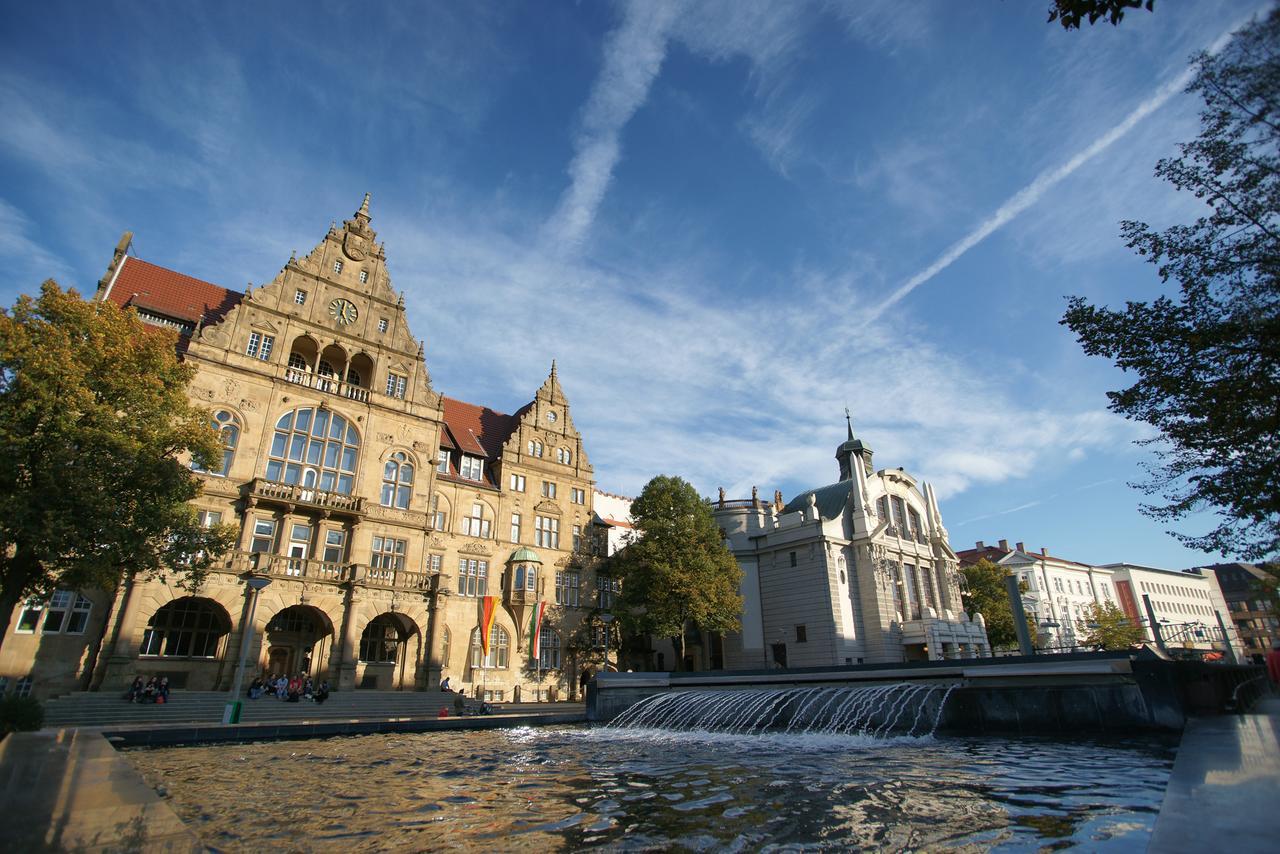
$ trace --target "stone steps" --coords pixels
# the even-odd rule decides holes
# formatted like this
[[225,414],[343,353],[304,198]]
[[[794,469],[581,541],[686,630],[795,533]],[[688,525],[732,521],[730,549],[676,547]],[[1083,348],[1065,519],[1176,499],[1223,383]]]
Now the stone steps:
[[[134,724],[153,724],[220,721],[229,696],[227,692],[173,691],[166,705],[128,703],[115,693],[76,693],[53,699],[45,703],[45,727],[100,726]],[[436,691],[405,692],[360,690],[332,693],[324,704],[304,700],[291,703],[268,697],[251,700],[243,698],[242,721],[248,722],[367,718],[434,717],[443,705],[452,713],[455,694]]]

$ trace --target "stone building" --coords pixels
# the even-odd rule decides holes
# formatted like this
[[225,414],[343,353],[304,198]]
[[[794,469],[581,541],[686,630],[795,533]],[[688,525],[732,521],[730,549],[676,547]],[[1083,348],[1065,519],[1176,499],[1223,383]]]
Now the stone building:
[[744,607],[741,632],[724,637],[722,651],[712,638],[705,666],[722,657],[725,669],[821,666],[987,656],[991,653],[981,618],[969,619],[961,605],[957,557],[950,547],[933,491],[900,468],[873,470],[871,449],[854,437],[850,423],[847,440],[836,450],[840,479],[835,483],[801,493],[784,505],[779,492],[771,502],[757,498],[727,501],[722,494],[713,512],[742,571]]
[[[48,695],[85,687],[122,688],[138,673],[167,675],[179,688],[224,690],[232,684],[248,602],[244,577],[252,573],[272,579],[257,598],[248,671],[308,673],[338,688],[418,689],[436,686],[444,675],[470,694],[483,687],[495,700],[570,692],[578,678],[560,643],[595,601],[593,544],[605,537],[593,514],[593,470],[553,364],[549,375],[528,403],[510,415],[435,392],[424,359],[424,344],[409,329],[403,296],[393,289],[384,250],[371,226],[367,196],[357,212],[302,257],[292,257],[268,284],[233,292],[129,255],[131,235],[125,234],[94,297],[135,309],[144,321],[178,330],[180,355],[198,368],[189,393],[208,410],[226,448],[219,466],[198,473],[204,488],[195,505],[205,524],[232,523],[240,530],[237,547],[194,593],[162,581],[127,580],[115,591],[61,591],[17,610],[0,657],[0,678],[23,694]],[[481,654],[479,628],[485,595],[499,596],[488,654]],[[541,601],[548,604],[541,634],[541,661],[531,662],[530,622]]]

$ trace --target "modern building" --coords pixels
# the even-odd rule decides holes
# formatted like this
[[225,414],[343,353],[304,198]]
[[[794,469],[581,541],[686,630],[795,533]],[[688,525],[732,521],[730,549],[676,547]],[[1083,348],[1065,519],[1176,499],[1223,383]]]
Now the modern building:
[[1195,653],[1229,652],[1234,661],[1243,661],[1245,652],[1238,633],[1230,618],[1227,604],[1214,573],[1197,570],[1179,571],[1126,563],[1117,563],[1100,566],[1113,572],[1119,604],[1131,620],[1142,627],[1147,640],[1152,643],[1163,643],[1168,650],[1186,650]]
[[[423,339],[409,329],[404,296],[393,289],[384,249],[372,228],[367,196],[351,219],[331,227],[311,252],[291,259],[269,283],[237,293],[130,255],[132,235],[124,236],[94,296],[135,310],[144,321],[178,331],[181,357],[198,368],[189,392],[209,413],[226,447],[218,466],[198,473],[204,489],[195,506],[204,524],[233,523],[240,533],[237,546],[193,593],[163,580],[128,579],[113,591],[60,591],[16,610],[0,655],[0,687],[41,696],[82,688],[123,689],[136,674],[168,676],[177,687],[226,690],[233,682],[248,603],[247,575],[271,579],[256,599],[248,672],[307,673],[340,689],[424,689],[449,676],[454,687],[502,700],[571,693],[578,675],[565,643],[599,596],[592,544],[608,539],[609,526],[596,524],[593,470],[554,366],[531,400],[511,415],[437,393],[425,363]],[[498,597],[488,653],[480,645],[484,597]],[[540,604],[546,603],[538,661],[531,660],[531,627]]]
[[1263,664],[1266,655],[1280,638],[1280,622],[1274,609],[1275,596],[1274,592],[1275,578],[1255,565],[1242,563],[1229,563],[1195,568],[1198,572],[1213,572],[1217,579],[1246,656],[1255,663]]
[[[758,499],[726,500],[722,492],[713,512],[743,573],[742,592],[744,603],[741,632],[723,638],[723,666],[728,669],[821,666],[990,656],[983,620],[969,618],[962,609],[957,559],[949,544],[933,490],[900,468],[874,470],[871,449],[854,437],[850,423],[847,440],[837,450],[839,481],[800,493],[784,505],[779,492],[772,503]],[[705,663],[715,661],[714,638]]]

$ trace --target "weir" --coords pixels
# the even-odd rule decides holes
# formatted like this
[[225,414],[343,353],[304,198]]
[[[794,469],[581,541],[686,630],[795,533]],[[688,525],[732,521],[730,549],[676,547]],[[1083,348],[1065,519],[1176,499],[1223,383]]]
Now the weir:
[[954,686],[903,683],[875,686],[790,688],[774,690],[708,691],[683,691],[653,695],[635,704],[616,718],[610,726],[622,728],[657,728],[667,730],[704,730],[737,734],[781,733],[884,736],[894,733],[916,736],[933,734],[942,710]]
[[877,732],[912,730],[918,734],[922,720],[942,732],[1104,733],[1134,731],[1180,731],[1190,714],[1214,714],[1230,708],[1240,699],[1236,687],[1257,679],[1260,668],[1171,661],[1149,650],[827,668],[681,673],[601,673],[587,688],[587,720],[618,725],[756,732],[768,731]]

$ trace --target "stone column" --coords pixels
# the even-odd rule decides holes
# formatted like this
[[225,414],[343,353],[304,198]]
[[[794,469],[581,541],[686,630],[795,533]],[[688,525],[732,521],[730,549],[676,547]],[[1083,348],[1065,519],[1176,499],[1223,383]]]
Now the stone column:
[[[362,599],[355,588],[350,587],[345,601],[340,643],[334,644],[331,656],[330,673],[334,675],[336,690],[354,690],[356,685],[356,673],[360,634],[363,627],[359,625],[358,612]],[[332,664],[334,656],[338,657],[336,667]]]

